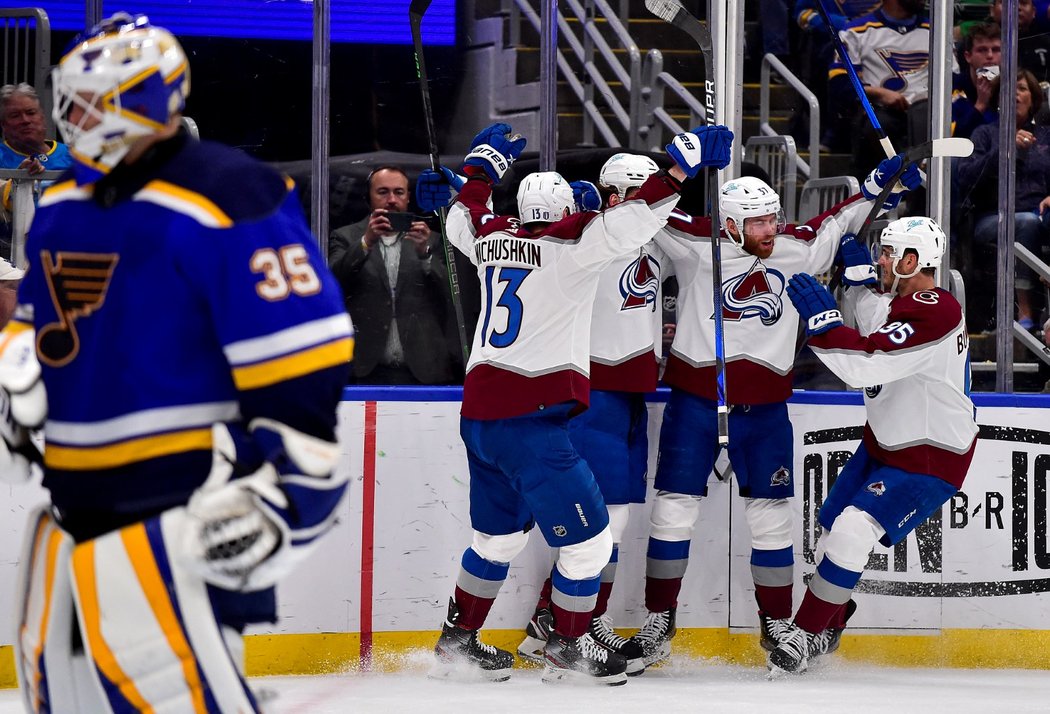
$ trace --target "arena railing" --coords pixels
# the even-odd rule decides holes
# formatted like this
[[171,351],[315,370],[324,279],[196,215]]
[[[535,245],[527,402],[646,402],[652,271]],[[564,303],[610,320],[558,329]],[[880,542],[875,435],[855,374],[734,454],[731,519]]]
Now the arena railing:
[[27,232],[35,211],[35,200],[39,183],[43,181],[54,181],[62,175],[63,171],[53,170],[31,175],[24,169],[0,169],[0,183],[11,179],[11,249],[10,262],[17,267],[23,267],[25,263],[25,243]]
[[817,96],[773,54],[766,54],[763,58],[760,70],[760,110],[759,129],[764,136],[778,136],[770,123],[771,104],[770,99],[771,71],[776,71],[785,82],[807,102],[809,109],[808,145],[809,153],[809,162],[805,161],[796,153],[795,160],[799,173],[807,179],[816,179],[820,177],[819,163],[820,159],[820,106]]
[[45,91],[51,67],[50,57],[51,35],[48,14],[41,8],[0,8],[0,36],[2,40],[0,44],[0,84],[17,84],[23,82],[29,83],[38,91],[47,126],[52,127],[51,111],[52,101],[49,91]]
[[[644,73],[645,85],[642,91],[642,116],[649,119],[641,128],[640,132],[647,149],[651,151],[661,151],[668,138],[668,134],[676,134],[706,123],[706,111],[702,102],[688,89],[671,74],[663,70],[663,53],[657,49],[650,49],[646,55]],[[688,126],[682,126],[665,108],[665,91],[671,91],[689,110]]]
[[[607,145],[641,149],[640,126],[642,60],[640,51],[617,14],[606,0],[565,0],[566,4],[582,28],[582,40],[573,30],[563,12],[559,10],[557,19],[559,34],[568,45],[575,60],[583,67],[582,81],[561,49],[556,52],[559,73],[582,106],[584,118],[582,143],[595,145],[595,128]],[[525,17],[538,33],[541,26],[540,15],[529,0],[504,0],[508,8],[510,43],[514,45],[521,45],[521,15]],[[605,21],[626,54],[626,62],[620,62],[613,48],[601,33],[597,23],[599,18]],[[614,78],[622,84],[628,98],[626,107],[617,97],[613,88],[597,62],[598,58],[602,59]],[[596,96],[596,91],[623,131],[619,136],[603,115]]]

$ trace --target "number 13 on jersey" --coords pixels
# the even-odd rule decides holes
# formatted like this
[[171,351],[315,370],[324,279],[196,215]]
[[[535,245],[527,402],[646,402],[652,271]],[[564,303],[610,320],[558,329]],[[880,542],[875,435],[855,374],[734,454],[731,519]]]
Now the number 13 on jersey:
[[490,345],[497,348],[505,348],[513,344],[519,335],[526,308],[517,292],[532,270],[530,269],[495,266],[488,266],[485,271],[485,292],[486,296],[482,319],[481,346]]

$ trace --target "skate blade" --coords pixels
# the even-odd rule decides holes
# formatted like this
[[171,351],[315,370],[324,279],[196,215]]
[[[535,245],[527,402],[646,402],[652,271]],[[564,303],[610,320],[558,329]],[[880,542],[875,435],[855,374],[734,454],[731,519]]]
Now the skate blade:
[[537,664],[545,664],[544,649],[547,641],[536,638],[527,636],[517,648],[517,654],[524,659]]
[[428,679],[441,680],[459,683],[477,683],[500,682],[509,680],[511,676],[511,669],[485,670],[462,663],[453,663],[437,662],[427,673]]
[[581,672],[551,667],[548,663],[540,680],[549,684],[566,684],[588,686],[617,686],[625,684],[627,680],[627,673],[622,673],[598,677]]
[[643,661],[646,668],[651,666],[658,665],[670,659],[671,651],[671,646],[670,642],[663,642],[655,652],[643,658]]
[[632,660],[627,660],[626,675],[629,677],[639,676],[645,672],[646,666],[644,658],[637,658]]
[[782,668],[776,665],[771,662],[767,661],[767,667],[768,671],[767,676],[767,680],[774,681],[795,675],[795,676],[803,674],[807,671],[807,665],[803,664],[799,669],[793,672]]

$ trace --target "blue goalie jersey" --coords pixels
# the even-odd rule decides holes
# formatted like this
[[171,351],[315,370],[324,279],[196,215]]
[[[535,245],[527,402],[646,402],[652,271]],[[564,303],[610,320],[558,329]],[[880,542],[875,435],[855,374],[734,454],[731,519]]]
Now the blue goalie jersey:
[[122,165],[96,184],[78,186],[70,174],[43,193],[27,244],[28,272],[21,286],[13,330],[33,328],[50,408],[45,426],[45,484],[66,524],[78,539],[93,536],[94,525],[79,530],[74,524],[99,519],[98,529],[132,522],[185,502],[211,470],[211,424],[268,417],[315,436],[334,441],[336,410],[352,353],[353,331],[339,290],[307,228],[291,181],[238,151],[180,135],[158,145],[134,165]]

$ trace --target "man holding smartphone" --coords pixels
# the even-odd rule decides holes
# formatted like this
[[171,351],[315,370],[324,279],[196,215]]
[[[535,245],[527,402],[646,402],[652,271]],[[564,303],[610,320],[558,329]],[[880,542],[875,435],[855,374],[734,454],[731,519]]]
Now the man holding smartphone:
[[447,384],[453,381],[458,370],[455,345],[447,339],[451,311],[446,269],[440,258],[434,258],[439,238],[419,216],[409,213],[409,178],[402,168],[394,166],[379,166],[366,178],[370,213],[359,222],[333,230],[329,240],[329,266],[340,282],[357,331],[354,376],[356,382],[366,384]]

